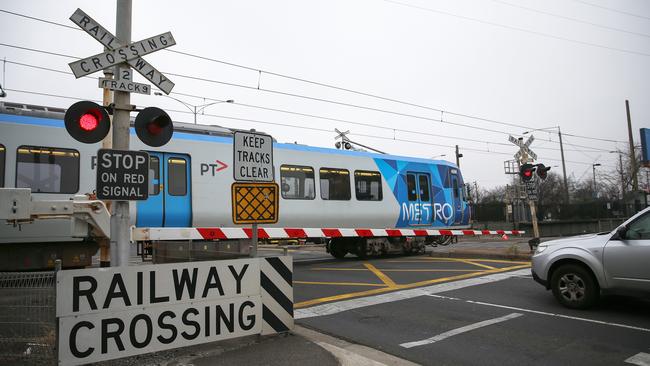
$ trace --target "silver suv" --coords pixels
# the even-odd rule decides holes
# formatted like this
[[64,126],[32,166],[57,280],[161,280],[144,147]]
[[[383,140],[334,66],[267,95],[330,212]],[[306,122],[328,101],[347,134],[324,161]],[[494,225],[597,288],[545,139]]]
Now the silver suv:
[[536,281],[551,290],[559,302],[567,307],[581,309],[588,308],[596,303],[601,293],[618,292],[629,294],[650,294],[650,206],[635,215],[612,232],[586,235],[550,241],[540,244],[532,258],[532,275]]

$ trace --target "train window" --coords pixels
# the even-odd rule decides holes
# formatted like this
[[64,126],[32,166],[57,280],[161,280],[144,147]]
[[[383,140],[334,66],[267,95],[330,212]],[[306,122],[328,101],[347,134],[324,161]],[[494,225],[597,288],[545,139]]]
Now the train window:
[[315,185],[314,170],[312,167],[302,166],[282,165],[280,169],[281,181],[281,191],[283,199],[296,199],[311,200],[315,198]]
[[382,191],[381,176],[379,172],[371,171],[355,171],[355,191],[357,200],[364,201],[382,201]]
[[150,156],[150,165],[149,169],[150,173],[150,182],[149,195],[158,195],[160,191],[160,159],[156,156]]
[[23,146],[18,147],[17,151],[16,168],[16,188],[31,188],[32,192],[37,193],[76,193],[79,189],[79,175],[80,159],[78,150],[35,146]]
[[4,187],[5,163],[6,150],[4,146],[5,145],[0,144],[0,187]]
[[420,198],[421,201],[429,201],[429,189],[430,191],[428,176],[426,175],[419,175]]
[[187,163],[185,159],[177,158],[168,158],[168,193],[172,196],[185,196],[187,193],[187,180],[186,171],[187,173],[186,165]]
[[459,198],[459,190],[458,179],[456,175],[453,175],[452,178],[453,190],[454,198]]
[[321,198],[325,200],[351,200],[350,178],[349,171],[344,169],[330,168],[321,168],[319,172],[320,178]]
[[411,174],[407,174],[407,180],[408,196],[408,200],[411,201],[416,201],[417,199],[417,195],[416,182],[415,175]]

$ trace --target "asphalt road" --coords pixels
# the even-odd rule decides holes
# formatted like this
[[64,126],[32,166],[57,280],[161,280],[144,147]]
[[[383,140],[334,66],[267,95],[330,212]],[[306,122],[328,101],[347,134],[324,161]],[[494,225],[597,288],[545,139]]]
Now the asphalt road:
[[[407,257],[398,259],[390,258],[367,261],[353,260],[295,267],[294,280],[298,324],[424,365],[647,365],[650,360],[650,301],[619,297],[606,297],[596,308],[585,311],[568,310],[559,305],[550,293],[530,278],[529,269],[521,264],[472,259],[467,261],[433,259],[426,257]],[[317,316],[313,309],[327,315]],[[312,284],[319,282],[331,284]]]

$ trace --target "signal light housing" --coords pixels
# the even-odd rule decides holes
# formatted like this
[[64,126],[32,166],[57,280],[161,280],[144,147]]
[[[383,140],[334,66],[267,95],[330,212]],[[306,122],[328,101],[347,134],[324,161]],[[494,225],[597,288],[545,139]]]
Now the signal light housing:
[[90,144],[102,141],[106,136],[110,130],[110,119],[108,113],[105,108],[91,101],[81,101],[74,104],[67,109],[64,118],[65,127],[70,136],[80,142]]
[[536,169],[534,165],[526,163],[526,164],[521,165],[520,170],[520,175],[521,179],[525,182],[529,182],[533,177],[533,173],[534,173]]
[[159,147],[166,144],[171,138],[173,134],[173,124],[169,115],[162,109],[155,107],[148,107],[140,111],[135,120],[135,130],[138,137],[143,143],[153,147]]
[[536,170],[537,174],[540,179],[544,180],[547,178],[548,172],[551,168],[552,167],[547,167],[543,164],[537,164],[536,166]]

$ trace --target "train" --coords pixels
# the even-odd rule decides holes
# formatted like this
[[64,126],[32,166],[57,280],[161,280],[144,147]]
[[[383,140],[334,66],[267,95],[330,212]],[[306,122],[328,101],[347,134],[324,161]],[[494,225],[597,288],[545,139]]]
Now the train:
[[[274,142],[273,147],[273,174],[280,189],[279,202],[280,212],[278,222],[264,227],[317,228],[391,228],[464,229],[471,226],[469,197],[460,169],[452,162],[411,157]],[[174,135],[168,143],[158,148],[147,146],[137,139],[132,127],[130,149],[148,151],[150,176],[148,200],[130,202],[131,224],[137,227],[238,227],[233,222],[231,207],[231,186],[233,182],[233,129],[215,126],[174,122]],[[68,199],[76,195],[93,193],[96,182],[97,152],[102,143],[82,144],[72,138],[63,126],[64,109],[14,103],[2,102],[0,106],[0,187],[31,188],[34,199]],[[70,234],[70,225],[63,220],[37,221],[18,230],[8,225],[0,225],[0,267],[15,266],[35,268],[45,262],[50,267],[53,258],[64,256],[82,256],[85,261],[97,251],[91,240],[73,239]],[[418,251],[442,238],[436,237],[376,237],[372,238],[309,238],[315,241],[325,241],[329,252],[338,259],[349,253],[361,256],[399,251],[404,252]]]

